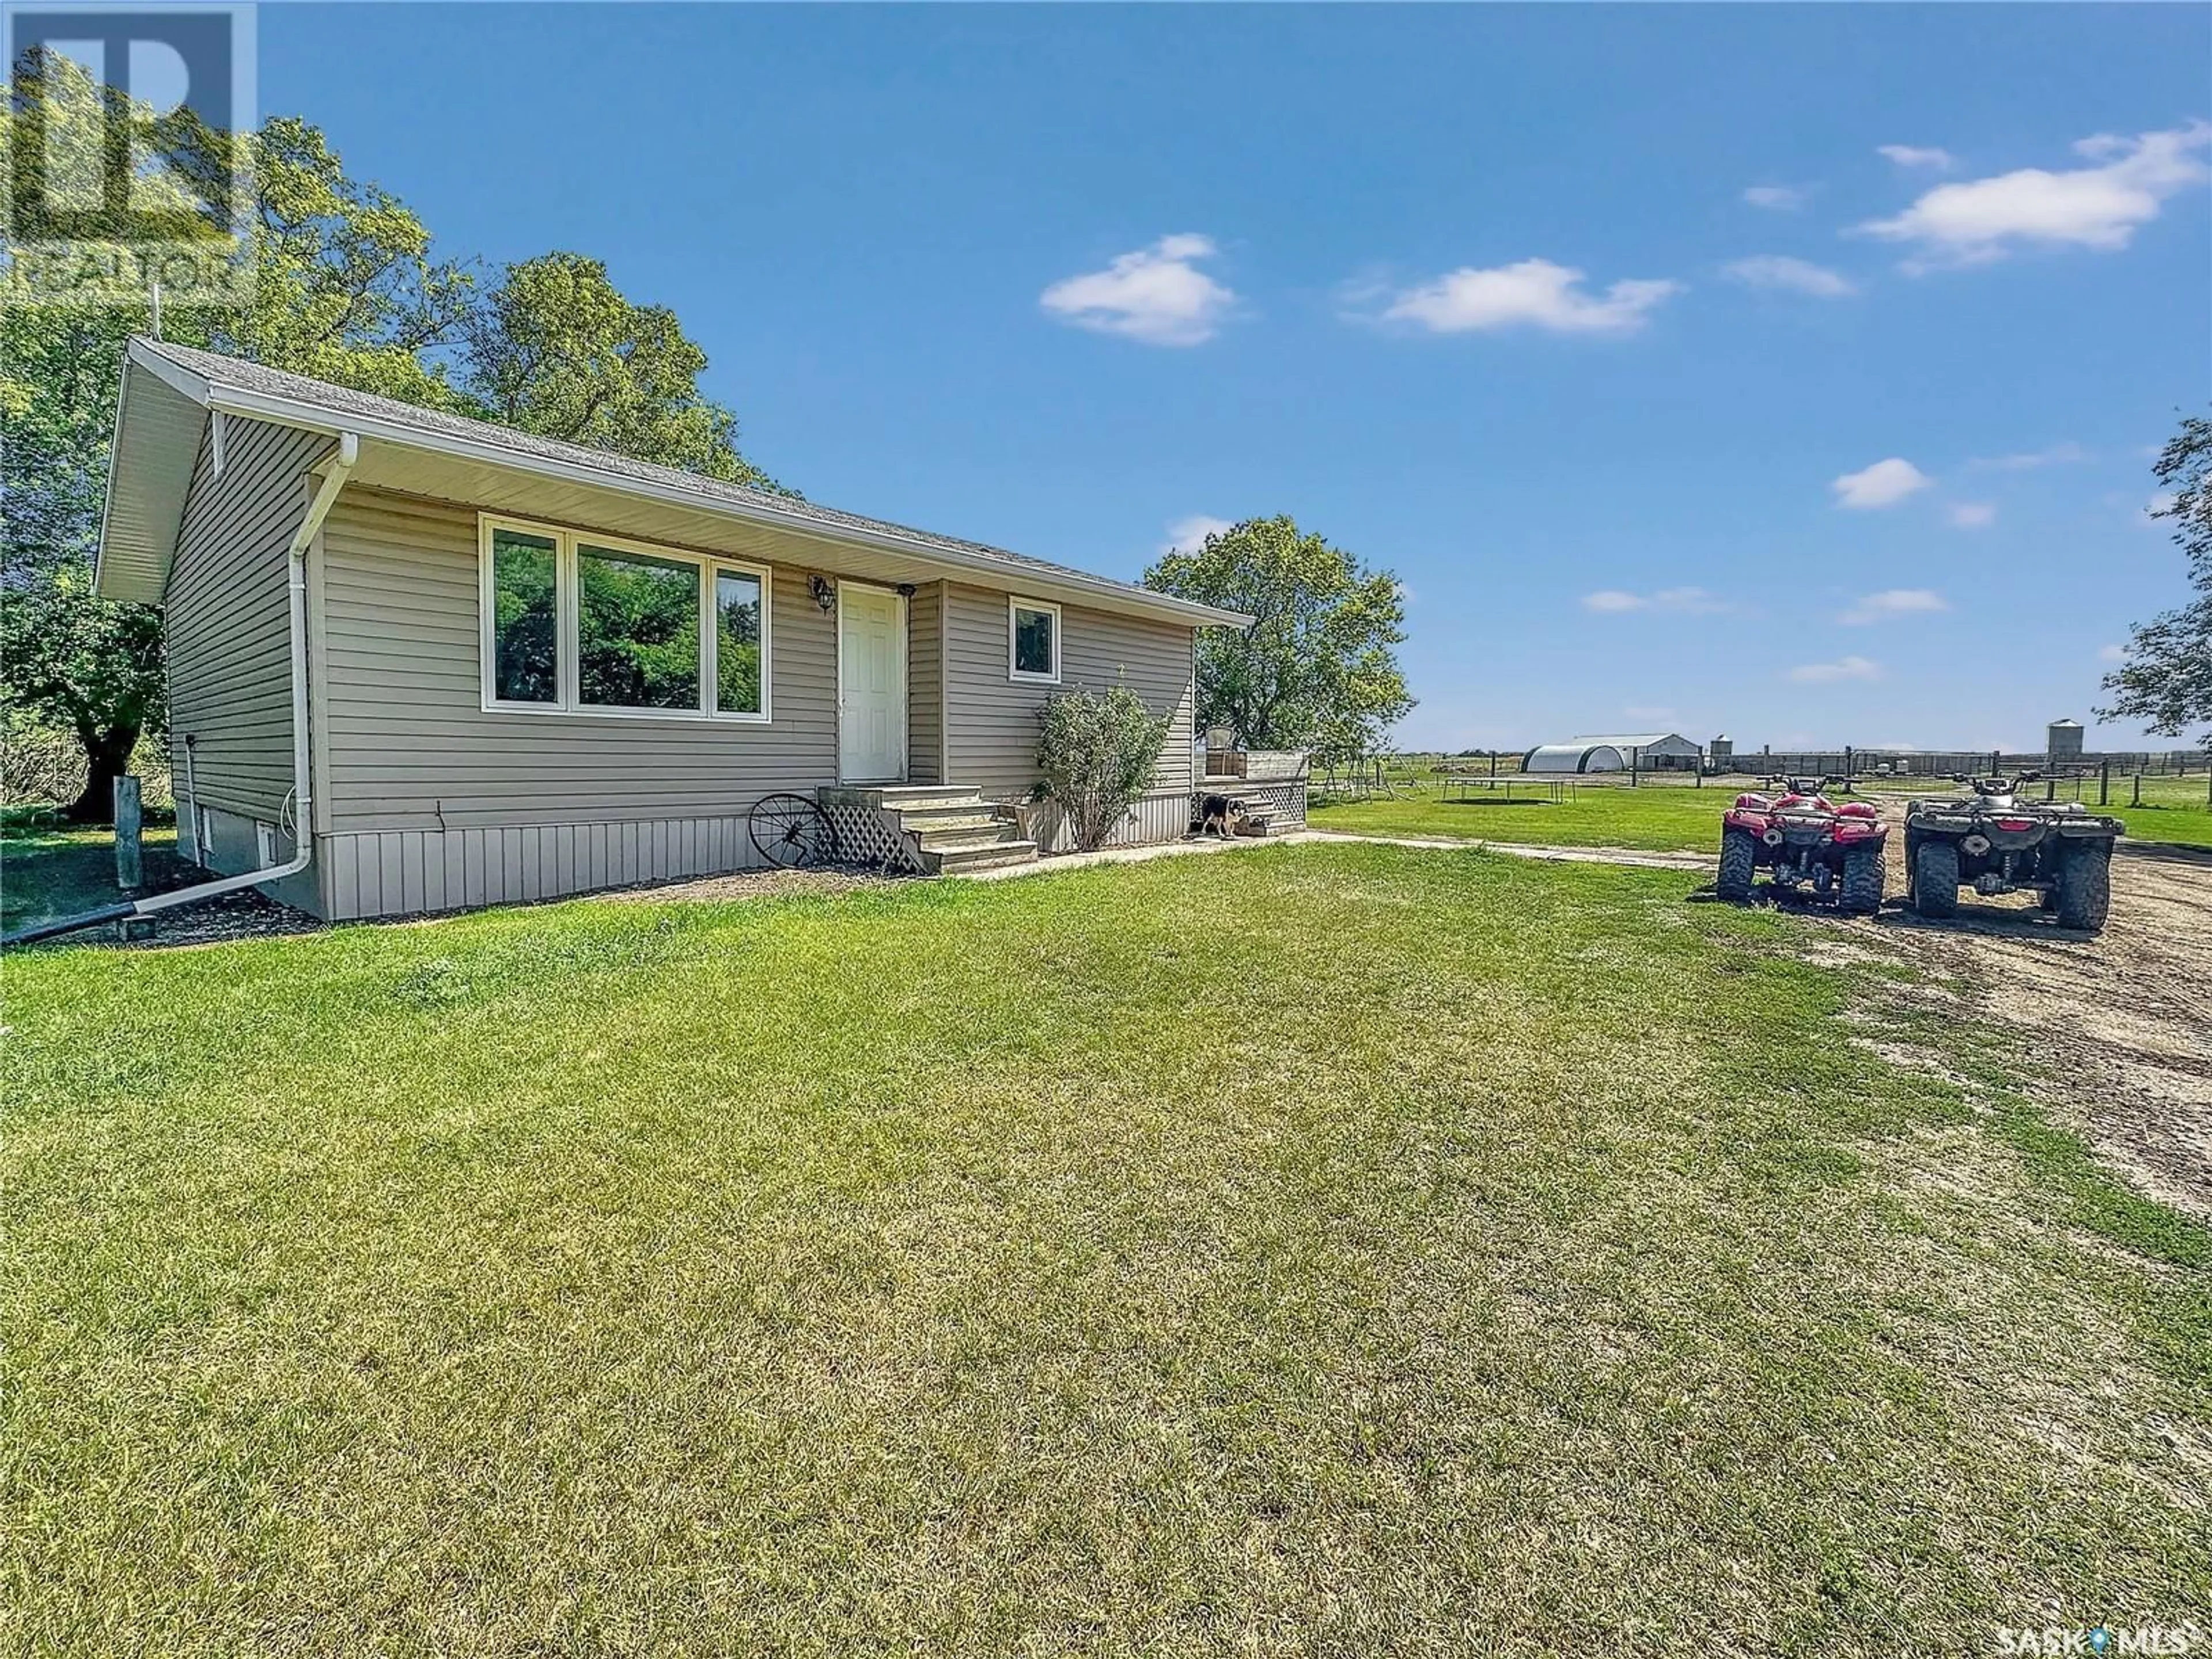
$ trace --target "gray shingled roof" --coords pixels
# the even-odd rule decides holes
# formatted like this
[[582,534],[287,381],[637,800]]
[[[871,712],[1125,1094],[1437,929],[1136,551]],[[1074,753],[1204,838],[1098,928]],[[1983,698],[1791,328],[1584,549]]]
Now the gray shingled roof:
[[327,416],[335,425],[349,418],[405,425],[434,446],[439,436],[507,450],[520,459],[597,469],[645,488],[725,503],[736,511],[771,513],[799,527],[812,525],[832,535],[841,532],[900,538],[923,550],[932,549],[1139,593],[1156,603],[1165,597],[1131,584],[1001,548],[858,515],[778,493],[720,481],[587,447],[568,443],[337,386],[229,356],[141,337],[132,343],[217,386],[292,403]]

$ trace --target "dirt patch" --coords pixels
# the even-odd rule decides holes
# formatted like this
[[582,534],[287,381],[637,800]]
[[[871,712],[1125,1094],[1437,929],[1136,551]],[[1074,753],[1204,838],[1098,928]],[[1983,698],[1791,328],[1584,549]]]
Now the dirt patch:
[[[105,923],[17,948],[34,950],[90,945],[135,949],[179,948],[253,939],[282,937],[319,931],[327,924],[250,888],[123,922]],[[218,879],[216,873],[185,861],[171,847],[147,847],[143,857],[144,884],[128,894],[92,889],[69,893],[69,902],[50,913],[24,916],[22,924],[60,919],[62,913],[92,909],[131,898],[147,899]],[[111,868],[112,850],[105,846],[92,849],[99,869]]]
[[[1890,986],[1887,995],[1954,1016],[1984,1018],[2007,1031],[2049,1072],[2048,1096],[2105,1159],[2140,1190],[2194,1216],[2212,1220],[2212,853],[2161,844],[2122,842],[2112,862],[2111,917],[2100,934],[2059,928],[2031,894],[1984,899],[1962,891],[1954,921],[1925,922],[1905,907],[1904,796],[1874,796],[1892,830],[1886,847],[1888,898],[1879,917],[1852,920],[1821,906],[1784,903],[1830,927],[1806,941],[1803,955],[1821,965],[1843,965],[1893,954],[1935,976],[1934,983]],[[1861,1033],[1851,1040],[1899,1065],[1943,1071],[1931,1055]]]
[[28,950],[90,946],[135,950],[186,948],[258,939],[285,937],[322,931],[326,923],[250,889],[130,921],[102,924],[75,933],[13,948]]
[[2027,905],[1961,900],[1957,921],[1940,926],[1887,913],[1880,923],[1912,959],[1966,981],[1968,1001],[2051,1066],[2065,1103],[2099,1151],[2148,1193],[2199,1217],[2212,1218],[2212,865],[2122,853],[2112,860],[2112,908],[2106,930],[2094,937],[2058,930]]
[[1493,853],[1535,860],[1598,863],[1638,867],[1698,871],[1711,867],[1711,855],[1692,851],[1667,852],[1607,847],[1572,847],[1525,844],[1464,838],[1430,837],[1308,829],[1292,832],[1281,838],[1285,841],[1359,842],[1446,850],[1482,849]]
[[[141,930],[151,921],[150,935],[126,937],[122,924],[108,924],[25,948],[90,945],[134,950],[184,948],[315,933],[331,925],[249,889],[155,915],[131,924]],[[559,903],[579,896],[613,902],[718,902],[805,895],[826,896],[890,884],[895,878],[860,871],[776,869],[565,896],[541,902]],[[142,894],[170,890],[208,878],[205,873],[172,860],[158,872],[149,868],[150,884]],[[374,918],[349,926],[406,926],[465,914],[459,911]]]
[[[2142,1190],[2191,1214],[2212,1220],[2212,854],[2161,845],[2123,843],[2112,863],[2111,919],[2100,935],[2058,928],[2031,895],[1983,899],[1962,892],[1954,921],[1926,923],[1905,908],[1902,823],[1907,796],[1873,796],[1893,831],[1887,843],[1888,900],[1878,918],[1847,919],[1824,907],[1790,905],[1830,927],[1808,936],[1803,954],[1820,965],[1847,966],[1899,956],[1935,977],[1930,981],[1888,987],[1894,999],[1954,1017],[1985,1018],[2007,1030],[2051,1073],[2051,1097],[2105,1159]],[[1489,843],[1490,850],[1522,856],[1711,870],[1711,855],[1655,854],[1611,848],[1539,848]],[[1861,1032],[1850,1039],[1893,1063],[1962,1080],[1929,1052]],[[1479,844],[1314,833],[1307,840],[1386,839],[1404,845]]]
[[[1979,1085],[1944,1063],[1941,1056],[1928,1047],[1856,1032],[1846,1039],[1853,1047],[1872,1054],[1894,1066],[1928,1073],[1972,1095],[1980,1092]],[[1866,1018],[1849,1012],[1844,1017],[1848,1022]]]
[[2100,935],[2058,928],[2028,895],[1983,900],[1962,892],[1954,921],[1924,922],[1905,908],[1901,801],[1883,800],[1883,815],[1893,826],[1887,845],[1889,899],[1880,917],[1856,921],[1814,910],[1838,930],[1808,947],[1813,959],[1842,962],[1861,949],[1893,951],[1946,983],[1939,999],[1954,1012],[1989,1020],[2008,1032],[2050,1073],[2051,1102],[2070,1118],[2101,1156],[2140,1189],[2191,1214],[2212,1220],[2212,859],[2162,848],[2122,848],[2112,860],[2111,918]]
[[150,939],[122,941],[138,948],[179,948],[308,933],[324,930],[329,924],[252,890],[243,890],[196,904],[156,914]]

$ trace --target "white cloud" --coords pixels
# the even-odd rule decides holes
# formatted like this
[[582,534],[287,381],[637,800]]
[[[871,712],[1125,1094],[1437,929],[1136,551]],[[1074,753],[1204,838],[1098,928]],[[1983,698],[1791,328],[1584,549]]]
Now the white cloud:
[[1960,501],[1951,504],[1947,509],[1947,515],[1952,526],[1963,529],[1976,529],[1984,528],[1993,523],[1997,513],[1995,505],[1988,502]]
[[2075,246],[2108,252],[2125,248],[2136,228],[2158,217],[2161,201],[2212,176],[2191,152],[2212,142],[2212,125],[2198,120],[2181,128],[2145,133],[2131,139],[2103,134],[2076,143],[2075,153],[2098,164],[2060,172],[2029,167],[1984,179],[1937,185],[1893,219],[1869,221],[1856,228],[1864,234],[1915,245],[1918,252],[1905,268],[1910,270],[1989,262],[2003,257],[2017,245]]
[[2127,648],[2121,644],[2107,644],[2100,647],[2097,654],[2099,660],[2110,664],[2124,663],[2127,659]]
[[2081,462],[2088,459],[2087,452],[2078,443],[2069,440],[2058,442],[2040,450],[1973,459],[1968,464],[1976,468],[2008,471],[2027,471],[2053,465]]
[[2162,515],[2171,514],[2179,498],[2174,491],[2158,492],[2143,506],[2142,512],[2147,520],[2157,519]]
[[1890,507],[1931,484],[1934,481],[1907,460],[1891,457],[1877,462],[1858,472],[1843,475],[1832,481],[1832,489],[1837,494],[1838,507],[1855,509],[1871,509]]
[[1937,147],[1919,147],[1899,144],[1887,144],[1878,147],[1878,153],[1900,167],[1923,167],[1946,171],[1954,165],[1955,158],[1948,151]]
[[1192,514],[1177,520],[1167,526],[1169,539],[1161,544],[1158,551],[1163,555],[1181,551],[1197,551],[1208,536],[1225,533],[1235,526],[1232,521],[1206,514]]
[[1603,613],[1619,613],[1647,611],[1686,614],[1713,614],[1730,610],[1729,604],[1699,586],[1679,586],[1643,594],[1620,590],[1601,590],[1585,595],[1582,602],[1586,609]]
[[1839,623],[1859,626],[1902,616],[1942,611],[1950,608],[1942,595],[1927,589],[1892,589],[1864,596],[1838,617]]
[[1581,289],[1585,272],[1538,258],[1489,269],[1462,268],[1399,294],[1382,313],[1383,320],[1413,322],[1439,334],[1525,325],[1567,333],[1624,333],[1641,327],[1650,310],[1680,289],[1680,284],[1662,279],[1617,281],[1601,295]]
[[1802,665],[1788,670],[1788,678],[1802,683],[1821,684],[1853,680],[1869,681],[1881,678],[1879,664],[1861,656],[1846,655],[1835,661]]
[[1070,276],[1047,288],[1039,301],[1047,313],[1078,326],[1160,345],[1191,347],[1212,337],[1235,303],[1236,294],[1196,267],[1196,262],[1213,257],[1218,250],[1206,236],[1187,234],[1164,236],[1148,247],[1115,257],[1104,270]]
[[1776,185],[1757,185],[1745,189],[1741,198],[1748,204],[1768,210],[1792,211],[1803,208],[1810,192],[1796,187]]
[[1855,283],[1837,271],[1791,256],[1762,255],[1735,260],[1723,267],[1724,272],[1732,278],[1753,288],[1789,290],[1820,298],[1841,298],[1857,292]]

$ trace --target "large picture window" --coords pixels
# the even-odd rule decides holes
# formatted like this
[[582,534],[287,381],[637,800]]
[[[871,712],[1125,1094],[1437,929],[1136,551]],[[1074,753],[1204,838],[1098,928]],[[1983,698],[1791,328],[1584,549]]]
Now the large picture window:
[[587,537],[550,527],[485,519],[481,523],[484,707],[495,710],[762,720],[769,719],[769,582],[763,569],[672,550]]

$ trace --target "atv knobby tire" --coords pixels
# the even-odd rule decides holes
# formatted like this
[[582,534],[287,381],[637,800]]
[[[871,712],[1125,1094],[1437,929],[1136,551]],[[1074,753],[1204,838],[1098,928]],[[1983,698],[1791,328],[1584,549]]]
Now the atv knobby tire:
[[1723,900],[1738,902],[1747,902],[1751,897],[1756,857],[1757,841],[1748,830],[1730,827],[1723,830],[1716,895]]
[[2108,916],[2110,901],[2109,843],[2076,845],[2065,850],[2058,872],[2056,908],[2057,923],[2062,927],[2092,931],[2101,929]]
[[1912,871],[1913,901],[1917,914],[1929,919],[1948,919],[1956,914],[1959,877],[1959,854],[1957,847],[1948,841],[1932,839],[1923,841],[1914,854]]
[[1885,875],[1882,845],[1878,842],[1853,846],[1845,852],[1839,897],[1841,909],[1848,914],[1872,915],[1880,911],[1884,892]]

